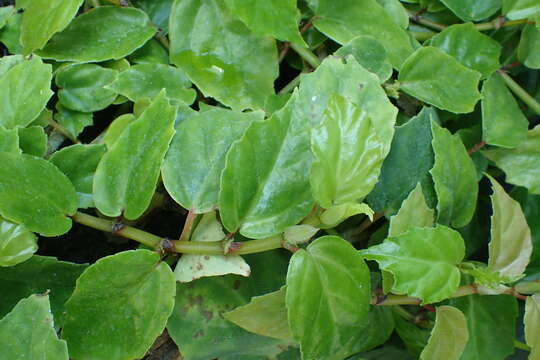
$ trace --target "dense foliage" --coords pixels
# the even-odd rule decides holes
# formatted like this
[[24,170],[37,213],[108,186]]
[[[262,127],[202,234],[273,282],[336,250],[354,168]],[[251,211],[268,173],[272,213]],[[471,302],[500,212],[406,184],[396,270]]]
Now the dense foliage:
[[1,359],[96,360],[150,359],[162,343],[174,341],[184,360],[321,359],[388,359],[457,360],[540,359],[540,24],[540,0],[19,0],[0,9],[0,138],[0,355]]

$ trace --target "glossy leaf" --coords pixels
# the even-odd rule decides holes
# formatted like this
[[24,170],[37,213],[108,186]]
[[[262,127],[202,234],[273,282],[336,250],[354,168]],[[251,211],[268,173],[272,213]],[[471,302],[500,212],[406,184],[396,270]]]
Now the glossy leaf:
[[38,248],[37,241],[37,237],[31,232],[21,225],[15,224],[4,219],[0,218],[0,266],[14,266],[29,259]]
[[388,235],[390,237],[398,236],[410,230],[415,227],[430,227],[434,225],[435,212],[427,206],[421,185],[417,184],[415,188],[403,202],[397,214],[390,218],[390,225]]
[[524,321],[525,333],[525,337],[527,345],[531,347],[529,359],[533,360],[537,359],[540,355],[540,343],[538,340],[540,337],[540,295],[536,294],[531,296],[527,297],[526,301],[525,310]]
[[4,152],[21,153],[19,146],[19,136],[17,128],[13,129],[7,129],[0,125],[0,152]]
[[[264,238],[283,232],[287,227],[295,224],[308,214],[313,205],[309,180],[310,153],[309,146],[309,133],[306,128],[306,119],[293,119],[292,112],[297,96],[293,96],[287,105],[264,122],[252,122],[240,140],[234,143],[227,154],[225,167],[221,176],[221,187],[219,197],[220,216],[224,226],[230,232],[240,231],[243,236],[254,238]],[[245,164],[252,165],[246,168]]]
[[502,11],[509,19],[513,20],[526,18],[540,12],[540,4],[535,0],[503,0],[503,7]]
[[71,228],[71,220],[67,216],[73,215],[77,209],[77,199],[74,187],[68,178],[57,169],[54,165],[43,159],[31,156],[8,153],[0,153],[0,207],[0,215],[10,221],[22,224],[30,231],[37,232],[45,236],[54,236],[63,234]]
[[122,252],[99,260],[84,271],[77,281],[76,289],[66,303],[66,319],[62,334],[69,344],[70,356],[77,358],[105,359],[109,360],[137,358],[143,357],[155,339],[163,330],[174,305],[175,283],[173,275],[168,265],[160,261],[159,254],[146,250],[135,250]]
[[436,360],[440,359],[455,360],[460,359],[469,337],[466,319],[463,313],[455,307],[449,306],[441,306],[437,308],[435,325],[433,329],[427,345],[420,355],[420,360]]
[[24,53],[28,54],[37,49],[41,49],[54,34],[62,30],[66,27],[76,14],[83,0],[34,0],[29,2],[24,11],[23,15],[21,33],[21,41]]
[[462,65],[456,59],[435,47],[427,46],[417,50],[404,63],[398,78],[401,90],[423,101],[441,109],[456,113],[465,113],[472,112],[476,103],[480,98],[478,90],[478,84],[481,74]]
[[41,113],[52,94],[50,88],[50,84],[52,75],[51,70],[51,65],[44,64],[39,57],[33,57],[32,59],[23,61],[12,67],[0,78],[0,106],[3,110],[0,114],[0,124],[6,128],[12,128],[18,126],[24,127],[31,123]]
[[262,108],[267,96],[274,93],[273,82],[278,75],[277,60],[277,53],[274,40],[254,35],[241,21],[234,18],[221,0],[204,1],[204,4],[197,0],[175,0],[171,11],[170,32],[171,47],[170,52],[171,62],[180,67],[205,95],[213,97],[220,102],[237,110]]
[[63,106],[59,103],[56,103],[56,108],[58,112],[54,116],[55,120],[71,134],[75,139],[84,129],[84,128],[93,124],[93,117],[91,113],[81,112],[69,109]]
[[54,322],[53,317],[50,311],[49,299],[47,295],[33,295],[20,301],[9,314],[6,315],[0,322],[0,346],[2,349],[2,356],[8,359],[32,359],[55,360],[69,360],[67,345],[65,341],[58,339],[54,326]]
[[522,186],[527,188],[531,194],[540,194],[540,167],[537,165],[540,164],[540,125],[527,132],[527,139],[514,149],[496,149],[483,151],[482,154],[494,162],[501,169],[506,173],[506,182],[517,185]]
[[76,17],[65,30],[53,36],[46,46],[41,50],[37,52],[40,56],[60,61],[93,62],[97,62],[112,59],[119,59],[131,53],[141,46],[155,34],[156,30],[145,13],[138,9],[127,7],[100,6]]
[[371,296],[369,270],[359,253],[346,241],[336,236],[325,236],[314,241],[304,250],[298,250],[291,259],[287,276],[286,301],[290,328],[293,335],[300,343],[303,359],[342,359],[356,352],[358,344],[355,336],[350,335],[360,332],[366,323]]
[[195,90],[190,88],[191,84],[183,71],[172,66],[160,64],[141,64],[133,66],[126,70],[120,73],[117,80],[107,87],[120,94],[125,96],[134,102],[143,98],[151,98],[157,95],[164,88],[169,99],[185,104],[190,105],[194,101],[196,94]]
[[435,156],[435,164],[430,172],[433,178],[438,200],[437,207],[438,214],[437,221],[442,224],[450,224],[454,227],[458,228],[467,225],[471,220],[475,212],[478,190],[478,185],[476,177],[476,169],[463,144],[458,135],[451,135],[449,131],[432,122],[432,129],[433,139],[432,143]]
[[169,58],[168,53],[162,45],[158,41],[154,39],[150,39],[145,45],[138,49],[134,52],[128,57],[129,61],[133,64],[169,64]]
[[485,19],[491,16],[501,8],[502,4],[502,0],[486,0],[478,1],[456,0],[440,0],[445,5],[456,15],[464,21],[476,21]]
[[518,59],[526,66],[533,69],[540,69],[540,53],[539,49],[540,45],[540,29],[531,24],[527,24],[522,32],[521,37],[519,44],[518,51]]
[[324,229],[328,228],[332,228],[336,226],[350,217],[360,214],[365,214],[371,219],[373,219],[374,212],[367,204],[361,203],[347,203],[339,205],[333,206],[325,210],[320,216],[320,222],[319,226]]
[[158,180],[160,167],[174,132],[173,126],[176,115],[176,108],[168,104],[164,90],[155,98],[138,119],[133,122],[123,131],[118,139],[102,158],[98,165],[94,176],[93,187],[93,193],[95,205],[103,214],[110,216],[118,216],[122,214],[128,219],[136,219],[144,212],[149,205]]
[[493,212],[491,220],[491,240],[489,244],[489,254],[488,269],[512,280],[519,278],[524,272],[526,267],[529,262],[532,251],[531,233],[524,214],[519,203],[513,199],[506,193],[501,185],[491,176],[487,175],[492,184],[493,190],[491,197]]
[[316,28],[340,44],[345,44],[355,37],[362,35],[368,35],[377,38],[383,45],[387,52],[389,61],[394,68],[401,69],[402,64],[409,55],[413,53],[414,49],[413,45],[405,30],[398,25],[382,6],[375,0],[366,0],[362,1],[348,0],[341,1],[337,4],[331,0],[310,0],[310,5],[313,9],[316,16],[313,22]]
[[92,194],[92,187],[94,175],[99,162],[106,151],[105,145],[99,144],[87,145],[77,144],[62,149],[54,153],[48,160],[56,165],[72,182],[77,192],[79,208],[86,208],[94,206]]
[[497,41],[477,30],[471,22],[464,24],[458,24],[447,27],[445,30],[433,37],[430,41],[431,46],[438,48],[457,59],[463,65],[481,73],[483,77],[487,77],[501,67],[499,60],[502,47]]
[[153,24],[155,24],[159,29],[165,33],[167,33],[168,29],[169,15],[171,11],[171,7],[174,0],[133,0],[132,3],[137,7],[141,8],[151,19]]
[[47,150],[47,135],[44,131],[43,127],[39,126],[32,126],[25,128],[18,128],[19,146],[23,153],[39,157],[43,157]]
[[457,266],[462,260],[465,254],[464,242],[459,233],[443,225],[438,225],[433,228],[414,228],[405,233],[395,237],[389,237],[383,243],[361,251],[364,258],[377,261],[381,269],[392,273],[395,280],[391,291],[403,293],[422,299],[424,304],[438,302],[451,296],[459,286],[460,278],[460,272]]

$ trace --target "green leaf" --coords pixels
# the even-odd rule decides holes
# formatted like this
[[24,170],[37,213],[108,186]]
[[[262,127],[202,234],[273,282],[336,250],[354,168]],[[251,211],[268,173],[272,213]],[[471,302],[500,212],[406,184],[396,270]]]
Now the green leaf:
[[8,49],[11,54],[22,54],[22,46],[20,43],[20,36],[22,20],[22,13],[15,12],[7,19],[5,25],[0,31],[0,40]]
[[432,227],[434,223],[434,210],[428,207],[425,200],[420,183],[418,183],[414,190],[410,192],[407,198],[403,202],[397,214],[390,218],[390,225],[388,235],[390,237],[398,236],[410,230],[415,227]]
[[404,29],[407,29],[409,25],[409,17],[405,8],[399,0],[376,0],[386,11],[392,18],[394,22]]
[[497,12],[502,7],[502,0],[485,0],[479,1],[457,0],[441,0],[441,2],[463,21],[477,21],[485,19]]
[[92,194],[92,189],[94,174],[100,160],[107,150],[104,144],[92,144],[88,145],[76,144],[62,149],[54,153],[48,160],[55,165],[70,179],[74,186],[78,197],[79,208],[88,208],[94,206]]
[[319,228],[310,225],[304,224],[299,224],[301,225],[296,225],[286,228],[283,234],[284,240],[289,244],[296,245],[307,242],[319,231]]
[[474,164],[468,154],[458,134],[451,135],[447,129],[441,127],[432,121],[432,129],[433,139],[432,143],[435,156],[435,164],[430,172],[434,182],[438,200],[437,207],[438,216],[437,221],[442,224],[450,224],[454,227],[459,228],[468,224],[471,220],[475,212],[478,192],[478,185],[476,177],[476,170]]
[[336,226],[350,217],[360,214],[365,214],[371,219],[373,219],[374,212],[367,204],[361,203],[345,203],[345,204],[333,206],[327,209],[321,214],[320,219],[321,223],[317,225],[324,229],[328,228],[332,228]]
[[285,301],[286,288],[284,285],[280,290],[252,298],[250,303],[246,305],[238,307],[233,310],[223,314],[224,318],[232,322],[250,332],[274,338],[288,340],[292,339],[287,319],[287,311]]
[[377,38],[383,45],[387,52],[389,61],[395,69],[400,69],[406,58],[414,51],[413,44],[406,31],[397,24],[389,13],[375,0],[365,0],[361,1],[349,0],[343,0],[337,3],[331,0],[310,0],[310,5],[313,9],[316,16],[313,22],[317,29],[337,42],[343,44],[360,35],[368,35]]
[[298,24],[300,20],[300,13],[296,6],[296,0],[272,0],[262,1],[252,0],[248,1],[238,0],[224,0],[230,11],[240,18],[253,33],[262,36],[270,36],[280,40],[292,42],[303,46],[307,46],[299,32],[298,28]]
[[163,90],[145,110],[139,118],[127,126],[118,139],[103,157],[99,163],[94,176],[93,191],[95,205],[102,213],[108,216],[118,216],[122,214],[127,219],[136,219],[144,212],[149,205],[157,184],[161,164],[174,133],[173,125],[176,114],[176,108],[170,105]]
[[395,237],[389,237],[383,243],[361,251],[362,255],[367,259],[377,261],[381,269],[392,273],[395,280],[391,291],[403,293],[422,299],[423,304],[439,302],[451,296],[459,286],[460,280],[460,272],[457,266],[463,259],[465,250],[464,241],[458,232],[442,225],[438,225],[433,228],[414,228],[405,233]]
[[449,304],[457,308],[463,312],[467,320],[467,326],[469,335],[469,339],[466,345],[460,360],[482,360],[486,359],[495,360],[503,360],[514,353],[515,324],[518,313],[517,301],[514,297],[505,295],[493,296],[469,295],[449,300]]
[[9,152],[18,154],[22,152],[19,147],[19,136],[17,128],[13,129],[7,129],[0,125],[0,152]]
[[72,223],[68,216],[73,215],[77,209],[77,199],[74,187],[68,178],[63,174],[51,163],[43,159],[31,156],[8,153],[0,153],[0,207],[0,215],[10,221],[22,224],[29,230],[45,236],[54,236],[63,234],[70,229]]
[[43,157],[47,150],[47,135],[44,131],[43,127],[39,126],[32,126],[25,128],[18,128],[19,145],[22,151],[27,154],[32,155],[39,157]]
[[459,360],[461,356],[469,338],[466,319],[463,313],[459,310],[451,306],[441,306],[437,308],[435,325],[433,329],[427,345],[420,355],[420,360],[437,360],[441,359],[450,360]]
[[507,88],[503,79],[498,73],[493,73],[484,83],[482,90],[482,98],[481,102],[482,108],[482,120],[483,140],[488,144],[508,148],[515,148],[527,138],[528,124],[528,120],[523,114],[517,102]]
[[384,157],[384,149],[390,146],[390,138],[385,146],[378,136],[369,114],[338,94],[330,99],[321,124],[312,131],[311,146],[314,157],[310,175],[310,181],[314,197],[323,208],[363,199],[372,189],[377,181]]
[[195,90],[190,88],[191,83],[182,70],[169,65],[159,64],[142,64],[133,66],[126,70],[120,73],[116,81],[105,87],[125,96],[134,102],[143,98],[151,98],[157,96],[162,88],[166,89],[167,97],[173,101],[189,105],[195,100],[196,94]]
[[92,112],[104,109],[113,103],[118,93],[105,87],[111,84],[116,80],[118,71],[104,68],[94,64],[75,64],[61,68],[56,74],[56,83],[60,89],[58,95],[60,102],[64,107],[81,112]]
[[13,14],[15,10],[14,6],[10,5],[8,6],[6,6],[0,7],[0,30],[3,28],[8,20]]
[[173,274],[168,265],[160,260],[159,254],[146,250],[131,250],[102,258],[86,269],[77,281],[76,288],[66,304],[66,319],[62,334],[68,343],[71,357],[83,359],[130,359],[143,357],[157,336],[164,330],[167,320],[173,309],[175,292],[175,283]]
[[456,59],[435,47],[427,46],[417,50],[404,63],[398,78],[401,90],[423,101],[441,109],[456,113],[468,113],[473,111],[475,105],[480,98],[478,90],[478,84],[481,74],[462,65]]
[[67,346],[65,341],[58,339],[54,327],[54,323],[52,315],[50,311],[49,299],[47,295],[33,295],[28,298],[21,300],[10,313],[5,316],[0,322],[0,348],[2,348],[2,356],[8,359],[22,359],[67,360],[69,359]]
[[93,124],[93,118],[92,113],[81,112],[72,110],[62,106],[59,101],[56,105],[57,112],[54,117],[57,122],[63,127],[75,138],[84,130],[84,128]]
[[76,17],[65,30],[53,36],[44,49],[37,52],[40,56],[60,61],[93,62],[122,58],[140,47],[155,34],[156,30],[145,13],[138,9],[127,7],[100,6]]
[[[447,27],[444,31],[431,38],[430,45],[439,49],[452,56],[462,64],[471,69],[480,72],[483,77],[487,77],[501,67],[499,60],[502,47],[497,41],[477,30],[473,23],[467,23],[465,24],[458,24]],[[480,2],[472,2],[475,4]]]
[[518,59],[526,66],[533,69],[540,69],[540,29],[531,24],[527,24],[523,30],[521,36],[518,48]]
[[540,12],[540,3],[536,0],[503,0],[503,6],[502,13],[505,14],[508,19],[515,20],[520,19],[527,18],[539,12]]
[[431,144],[432,138],[430,125],[432,119],[437,119],[437,114],[433,108],[423,108],[421,112],[402,126],[397,127],[391,145],[391,149],[382,166],[378,182],[367,198],[368,203],[377,211],[386,211],[392,214],[398,210],[402,202],[420,181],[429,205],[433,203],[426,192],[433,188],[432,182],[429,171],[433,166],[434,156]]
[[132,3],[137,7],[143,10],[151,19],[153,24],[155,24],[165,35],[168,30],[169,16],[171,11],[171,7],[174,0],[132,0]]
[[164,161],[162,168],[163,183],[173,199],[185,208],[197,213],[205,213],[217,207],[220,184],[220,176],[225,164],[225,157],[232,143],[240,138],[251,121],[262,120],[265,115],[261,112],[242,113],[222,108],[216,108],[203,112],[194,114],[179,124]]
[[4,56],[0,58],[0,77],[4,75],[10,69],[16,65],[21,63],[24,62],[24,57],[21,55],[7,55],[9,56]]
[[7,314],[18,301],[33,294],[49,292],[52,312],[55,318],[55,327],[62,327],[64,319],[64,304],[73,291],[77,279],[87,266],[68,262],[60,261],[53,257],[40,256],[35,255],[26,261],[14,266],[0,269],[0,288],[10,289],[3,294],[0,304],[0,316]]
[[509,196],[495,179],[488,175],[487,176],[492,183],[493,191],[491,198],[493,209],[493,214],[491,220],[491,240],[489,244],[489,254],[488,269],[510,279],[513,281],[522,276],[529,262],[532,251],[531,233],[524,214],[519,203]]
[[[396,312],[394,312],[395,328],[397,334],[404,343],[408,353],[412,355],[409,359],[418,359],[422,351],[426,345],[430,335],[430,330],[410,322]],[[379,360],[383,360],[387,358],[382,358]]]
[[41,49],[54,34],[64,29],[75,16],[83,0],[33,0],[28,3],[24,10],[22,22],[21,35],[21,42],[23,46],[23,53],[28,54],[37,49]]
[[50,88],[50,84],[52,76],[51,69],[51,65],[44,64],[39,57],[32,57],[32,59],[23,61],[12,67],[0,78],[0,106],[3,110],[0,114],[0,125],[9,129],[17,126],[24,127],[31,123],[41,113],[52,94]]
[[115,119],[111,123],[107,129],[104,137],[103,141],[106,145],[109,150],[118,139],[121,134],[129,124],[130,124],[137,118],[132,114],[131,113],[121,115]]
[[286,301],[290,328],[293,335],[300,343],[303,359],[342,359],[358,351],[358,338],[367,321],[371,297],[369,269],[358,252],[346,241],[336,236],[324,236],[314,241],[304,250],[298,250],[291,259],[287,276]]
[[540,169],[537,165],[540,161],[540,126],[537,126],[527,132],[527,139],[514,149],[497,149],[482,151],[482,154],[494,162],[501,169],[505,172],[506,176],[505,182],[525,187],[528,189],[531,194],[540,194]]
[[536,294],[531,296],[527,297],[526,301],[525,310],[524,321],[525,333],[525,337],[527,345],[531,347],[529,359],[533,360],[537,359],[540,355],[540,341],[537,340],[540,339],[540,295]]
[[167,50],[155,39],[150,39],[145,45],[134,52],[128,57],[129,61],[134,64],[169,64],[169,58]]
[[529,262],[527,273],[530,273],[529,269],[539,267],[540,251],[540,196],[529,194],[525,188],[519,187],[515,187],[510,194],[515,200],[519,202],[527,221],[528,226],[530,227],[533,245],[533,250],[530,263]]
[[171,11],[170,36],[171,43],[170,52],[171,62],[184,70],[192,82],[201,90],[204,95],[213,97],[220,102],[237,110],[262,108],[267,96],[274,93],[273,82],[278,74],[277,53],[274,40],[253,34],[241,21],[236,19],[225,6],[222,0],[210,0],[203,3],[197,0],[175,0]]
[[0,266],[14,266],[27,260],[38,250],[37,237],[31,232],[26,229],[23,225],[19,225],[0,218]]

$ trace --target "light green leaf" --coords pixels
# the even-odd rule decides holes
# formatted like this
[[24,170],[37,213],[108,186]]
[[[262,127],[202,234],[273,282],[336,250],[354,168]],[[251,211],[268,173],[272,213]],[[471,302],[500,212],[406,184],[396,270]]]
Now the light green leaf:
[[76,14],[83,0],[31,0],[25,8],[23,14],[21,33],[21,40],[24,54],[28,54],[37,49],[41,49],[54,34],[64,29],[70,22]]
[[377,38],[383,45],[387,52],[389,61],[395,69],[400,69],[406,58],[414,51],[413,44],[405,30],[401,28],[380,4],[375,0],[365,0],[361,1],[351,0],[343,0],[338,3],[331,0],[311,0],[309,5],[313,8],[315,15],[314,24],[317,29],[337,42],[343,44],[360,35],[368,35]]
[[6,359],[31,359],[54,360],[69,360],[67,345],[65,341],[58,339],[54,326],[53,316],[50,311],[49,299],[47,295],[33,295],[28,298],[21,300],[10,313],[5,316],[0,322],[0,348],[2,348],[2,356]]
[[21,63],[24,62],[24,57],[21,55],[7,55],[9,56],[4,56],[0,58],[0,77],[1,77],[7,73],[7,71],[16,65]]
[[403,293],[422,299],[424,304],[438,302],[451,296],[459,286],[460,280],[460,272],[457,266],[462,260],[465,254],[464,241],[458,232],[442,225],[438,225],[433,228],[414,228],[405,233],[395,237],[389,237],[383,243],[361,251],[362,255],[367,259],[377,261],[381,269],[392,273],[395,280],[391,291]]
[[94,201],[97,208],[104,214],[110,216],[119,216],[123,214],[126,219],[136,219],[144,212],[149,205],[157,184],[160,167],[170,142],[174,134],[173,126],[176,115],[176,108],[170,105],[163,90],[145,110],[139,118],[127,126],[118,139],[102,158],[95,172],[93,186]]
[[132,114],[129,113],[121,115],[115,119],[112,122],[107,129],[103,140],[106,145],[109,150],[117,140],[126,127],[133,122],[137,118]]
[[60,89],[58,95],[60,102],[64,107],[81,112],[92,112],[104,109],[110,105],[116,99],[117,93],[105,87],[111,84],[117,79],[118,72],[115,70],[104,68],[94,64],[75,64],[61,68],[56,74],[56,83]]
[[527,297],[525,308],[524,322],[525,332],[525,337],[527,345],[531,347],[531,350],[529,356],[529,360],[537,360],[540,356],[540,295],[537,294]]
[[210,0],[203,3],[197,0],[176,0],[172,6],[170,21],[170,58],[172,62],[186,72],[191,81],[197,85],[204,95],[213,97],[220,102],[237,110],[262,108],[267,96],[274,93],[273,82],[278,74],[277,53],[274,40],[254,35],[241,21],[236,19],[225,6],[222,0]]
[[22,54],[22,46],[20,43],[20,36],[22,20],[22,13],[15,12],[7,19],[5,24],[0,32],[0,40],[8,49],[11,54]]
[[390,218],[390,225],[388,235],[390,237],[398,236],[406,232],[415,227],[432,227],[434,223],[434,210],[428,207],[425,200],[420,183],[418,183],[414,190],[410,192],[407,198],[403,202],[397,214]]
[[518,59],[526,66],[533,69],[540,69],[540,29],[531,24],[527,24],[523,30],[521,36],[518,48]]
[[503,0],[503,6],[502,13],[505,14],[508,19],[514,20],[527,18],[539,12],[540,12],[540,3],[536,0]]
[[76,111],[67,108],[62,106],[59,101],[56,105],[57,112],[54,116],[55,120],[63,127],[75,138],[84,130],[84,128],[93,124],[93,118],[92,113],[88,113]]
[[19,146],[19,136],[17,128],[13,129],[7,129],[0,125],[0,152],[4,152],[21,153]]
[[19,146],[23,152],[27,154],[32,155],[39,157],[43,157],[47,150],[47,135],[44,131],[43,127],[39,126],[32,126],[25,128],[18,128]]
[[12,67],[0,78],[0,108],[2,108],[0,115],[0,125],[9,129],[17,126],[24,127],[31,123],[41,113],[52,94],[50,87],[52,75],[51,65],[43,63],[39,57],[33,57],[29,60],[23,61]]
[[310,138],[306,123],[308,119],[297,119],[292,116],[294,105],[298,97],[294,94],[286,106],[264,122],[252,122],[242,137],[231,146],[226,158],[226,164],[221,176],[221,187],[219,197],[220,216],[225,228],[231,232],[239,230],[242,235],[253,238],[264,238],[283,232],[286,228],[297,223],[310,212],[313,204],[309,182],[310,153],[309,146]]
[[163,182],[168,192],[174,200],[187,209],[197,213],[205,213],[217,207],[221,173],[225,165],[225,157],[232,143],[240,138],[251,121],[262,120],[265,115],[261,112],[242,113],[222,108],[215,108],[204,112],[193,114],[179,124],[164,161],[162,168]]
[[77,281],[75,290],[66,303],[66,319],[62,334],[69,345],[70,356],[81,359],[110,360],[131,359],[143,357],[158,335],[164,330],[167,320],[173,309],[175,292],[175,283],[173,274],[168,265],[160,260],[159,254],[146,250],[131,250],[102,258],[86,269]]
[[303,46],[307,46],[299,32],[298,28],[298,24],[300,20],[300,13],[296,6],[297,0],[268,0],[264,1],[252,0],[225,0],[226,5],[229,7],[230,11],[240,18],[253,33],[262,36],[271,36],[279,40],[292,42]]
[[481,74],[462,65],[456,59],[435,47],[427,46],[417,50],[404,63],[398,78],[401,90],[425,102],[444,110],[456,113],[465,113],[472,112],[476,103],[480,98],[478,90],[478,84]]
[[392,18],[394,22],[402,28],[406,30],[409,25],[409,17],[405,8],[402,3],[398,0],[376,0],[386,11]]
[[311,146],[314,157],[310,175],[310,181],[314,197],[323,208],[329,208],[333,206],[363,199],[372,189],[376,183],[384,158],[384,149],[390,146],[390,139],[386,139],[389,144],[383,145],[371,120],[370,115],[340,95],[335,95],[330,99],[321,124],[312,131]]
[[318,225],[324,229],[328,228],[332,228],[336,226],[350,217],[360,214],[365,214],[371,219],[373,219],[374,212],[367,204],[363,203],[345,203],[345,204],[333,206],[327,209],[321,214],[320,218],[321,224]]
[[464,21],[476,21],[488,18],[500,9],[502,5],[502,0],[483,0],[479,1],[457,0],[439,0],[445,5],[457,16]]
[[493,73],[484,83],[482,90],[482,98],[481,102],[482,108],[482,116],[483,140],[488,144],[508,148],[515,148],[527,138],[528,124],[528,120],[523,114],[517,102],[507,88],[503,79],[498,73]]
[[355,353],[359,344],[358,338],[367,321],[371,297],[369,269],[358,252],[346,241],[336,236],[325,236],[316,240],[305,249],[297,250],[291,259],[287,276],[286,302],[291,333],[300,343],[303,359],[342,359]]
[[151,98],[157,95],[163,88],[166,89],[167,96],[170,100],[189,105],[195,100],[196,94],[195,90],[190,88],[191,83],[182,70],[169,65],[159,64],[139,64],[131,67],[127,70],[120,73],[116,81],[105,87],[125,96],[134,102],[143,98]]
[[0,29],[2,29],[6,23],[8,19],[12,16],[15,10],[14,6],[10,5],[8,6],[6,6],[0,7]]
[[531,194],[540,194],[540,126],[537,126],[527,132],[527,139],[514,149],[497,149],[481,151],[487,158],[495,162],[497,166],[505,172],[506,176],[505,182],[525,187],[528,189]]
[[88,145],[76,144],[65,148],[54,153],[48,160],[56,165],[72,182],[77,192],[79,208],[86,208],[94,206],[92,195],[92,189],[94,174],[100,160],[107,150],[104,144],[92,144]]
[[27,260],[38,250],[37,237],[33,233],[29,231],[22,225],[12,223],[4,219],[0,218],[0,266],[14,266]]
[[532,251],[531,233],[524,214],[519,203],[510,197],[496,180],[490,176],[486,175],[490,180],[492,184],[493,190],[491,197],[493,212],[491,220],[491,239],[489,245],[489,252],[488,269],[493,272],[496,272],[512,281],[522,276],[529,262]]
[[44,49],[37,52],[40,56],[60,61],[95,62],[122,58],[140,47],[155,34],[156,30],[145,13],[139,9],[128,7],[100,6],[76,17],[65,30],[53,36]]
[[284,241],[289,244],[295,245],[307,242],[319,231],[319,228],[310,225],[304,224],[299,224],[301,225],[296,225],[286,228],[283,234]]
[[420,360],[438,360],[442,359],[449,360],[459,360],[467,343],[469,337],[466,319],[463,313],[459,310],[451,306],[439,306],[437,308],[435,325],[433,329],[427,345],[420,355]]
[[287,317],[287,310],[285,302],[286,288],[284,285],[280,290],[252,298],[251,302],[246,305],[238,307],[233,310],[223,314],[224,318],[232,322],[246,330],[257,334],[274,338],[287,340],[291,340],[292,336],[289,327]]
[[435,162],[433,167],[430,172],[433,178],[438,199],[437,208],[438,215],[437,221],[442,224],[450,224],[454,227],[459,228],[468,224],[473,217],[476,207],[478,188],[475,166],[467,152],[458,134],[451,135],[447,129],[441,127],[432,121],[432,129],[433,139],[432,143],[435,156]]
[[8,153],[0,153],[0,204],[0,215],[10,221],[22,224],[30,231],[37,232],[45,236],[54,236],[63,234],[70,229],[72,223],[68,216],[73,215],[77,209],[77,199],[74,187],[68,178],[63,174],[51,163],[43,159],[31,156]]
[[[241,275],[246,277],[250,275],[250,267],[241,256],[235,255],[210,255],[184,254],[178,261],[174,272],[176,280],[182,282],[189,282],[204,277],[231,274]],[[192,236],[190,241],[219,241],[225,239],[225,234],[222,229],[221,224],[216,218],[216,213],[213,211],[203,215]]]
[[132,64],[169,64],[169,58],[167,50],[155,39],[150,39],[145,45],[134,52],[127,58]]
[[[489,36],[483,34],[470,22],[465,24],[458,24],[447,27],[445,30],[431,38],[429,45],[437,48],[452,56],[462,64],[471,69],[480,72],[485,78],[501,67],[499,60],[502,48],[500,44]],[[480,2],[471,2],[475,4]]]

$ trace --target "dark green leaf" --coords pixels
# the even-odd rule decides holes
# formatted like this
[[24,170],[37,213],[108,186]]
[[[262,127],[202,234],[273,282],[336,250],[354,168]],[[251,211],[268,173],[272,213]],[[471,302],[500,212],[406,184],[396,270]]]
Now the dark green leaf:
[[42,126],[32,126],[25,128],[18,128],[19,146],[24,153],[35,156],[40,157],[44,156],[47,150],[47,136]]
[[88,113],[71,110],[63,106],[59,102],[56,105],[57,112],[54,117],[57,122],[63,127],[75,138],[82,132],[84,128],[93,124],[93,117],[92,113]]
[[166,34],[168,30],[169,17],[171,10],[172,5],[174,0],[132,0],[132,3],[137,7],[138,7],[148,14],[153,23]]

